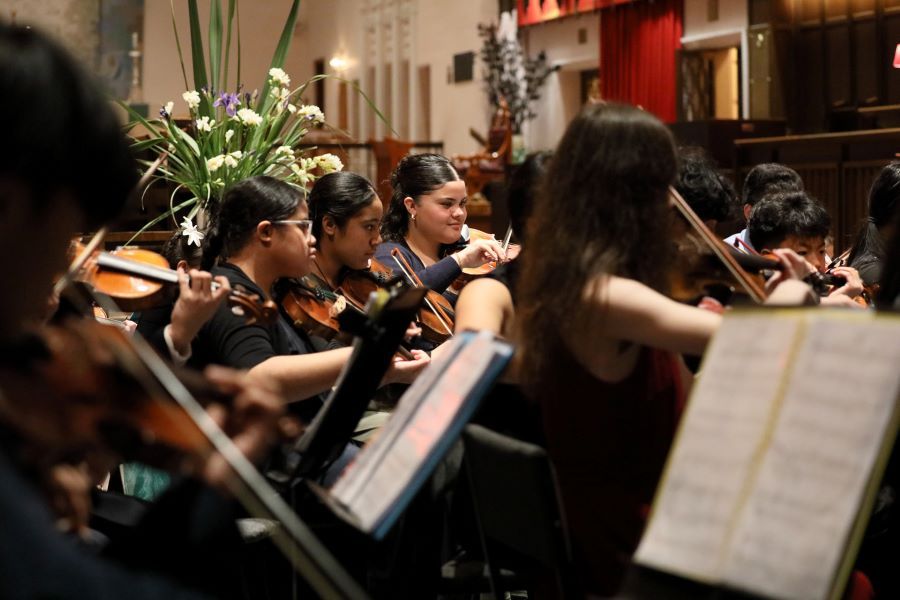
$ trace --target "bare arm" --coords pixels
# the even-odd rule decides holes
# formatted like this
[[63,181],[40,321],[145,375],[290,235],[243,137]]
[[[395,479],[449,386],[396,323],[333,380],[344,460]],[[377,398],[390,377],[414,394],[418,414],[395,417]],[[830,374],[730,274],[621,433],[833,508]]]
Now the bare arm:
[[330,389],[334,384],[340,372],[351,356],[352,348],[348,347],[308,354],[283,356],[272,356],[250,369],[250,378],[277,384],[283,396],[290,401],[305,399]]
[[[249,373],[250,379],[277,385],[280,392],[288,401],[298,401],[328,390],[334,385],[342,369],[350,359],[353,351],[352,346],[308,354],[283,356],[272,356],[250,369]],[[411,383],[430,362],[430,357],[422,351],[413,350],[413,359],[394,358],[383,377],[382,385],[390,383]]]
[[584,329],[585,337],[605,339],[616,342],[629,342],[676,352],[697,355],[702,354],[721,321],[721,316],[695,307],[682,304],[672,300],[639,282],[621,277],[604,277],[590,284],[585,293],[585,300],[590,308],[604,317],[589,319],[584,323],[577,323],[577,329]]
[[506,286],[496,280],[483,278],[471,282],[461,291],[455,307],[455,318],[454,331],[458,332],[466,329],[479,330],[487,330],[497,334],[508,336],[513,308],[512,298]]

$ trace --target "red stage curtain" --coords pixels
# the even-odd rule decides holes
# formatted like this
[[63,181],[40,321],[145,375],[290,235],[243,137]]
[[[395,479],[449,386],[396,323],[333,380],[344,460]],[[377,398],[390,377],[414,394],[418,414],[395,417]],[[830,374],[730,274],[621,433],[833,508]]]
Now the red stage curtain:
[[682,32],[682,0],[644,0],[601,10],[600,31],[600,71],[603,98],[642,106],[665,122],[674,122],[676,118],[676,52],[680,47]]

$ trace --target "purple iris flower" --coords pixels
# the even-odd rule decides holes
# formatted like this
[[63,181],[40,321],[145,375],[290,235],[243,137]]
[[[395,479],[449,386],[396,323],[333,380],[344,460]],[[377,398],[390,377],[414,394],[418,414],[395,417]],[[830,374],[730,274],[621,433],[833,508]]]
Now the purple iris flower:
[[230,94],[225,92],[221,92],[213,105],[215,107],[224,106],[228,116],[234,116],[237,110],[237,106],[240,105],[240,97],[236,94]]

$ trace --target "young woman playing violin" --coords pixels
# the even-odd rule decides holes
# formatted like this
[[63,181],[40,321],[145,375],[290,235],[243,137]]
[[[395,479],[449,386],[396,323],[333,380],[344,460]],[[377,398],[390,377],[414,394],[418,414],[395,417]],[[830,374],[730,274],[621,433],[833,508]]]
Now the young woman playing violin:
[[[547,447],[555,466],[581,581],[587,591],[604,595],[615,592],[642,531],[644,519],[667,454],[684,399],[683,369],[675,353],[701,354],[722,319],[719,315],[674,301],[665,296],[666,258],[671,248],[669,189],[678,168],[671,132],[651,114],[626,105],[600,104],[587,107],[570,123],[551,161],[541,190],[528,226],[516,301],[517,340],[520,352],[519,376],[527,393],[540,403]],[[797,256],[777,251],[789,272],[803,262]]]
[[[281,278],[301,278],[311,271],[316,242],[303,191],[265,175],[241,181],[226,190],[207,238],[203,267],[227,278],[233,287],[240,286],[267,299],[274,283]],[[318,352],[309,337],[296,330],[281,316],[271,325],[257,323],[250,325],[221,305],[215,315],[203,326],[194,343],[195,357],[202,361],[249,369],[250,377],[277,383],[287,398],[294,401],[310,400],[294,407],[301,418],[310,419],[319,408],[320,402],[316,395],[331,388],[351,353],[350,347]],[[417,352],[415,359],[395,362],[385,377],[386,381],[409,382],[428,362],[428,356]]]
[[463,250],[445,256],[446,252],[461,240],[461,227],[465,224],[467,196],[465,184],[446,157],[435,154],[417,154],[404,157],[391,175],[393,194],[380,231],[384,240],[378,247],[375,256],[379,262],[398,271],[391,251],[398,250],[412,267],[418,277],[425,286],[446,296],[451,303],[455,302],[455,294],[445,292],[461,274],[463,268],[478,267],[489,262],[506,260],[506,253],[499,242],[493,239],[472,240]]

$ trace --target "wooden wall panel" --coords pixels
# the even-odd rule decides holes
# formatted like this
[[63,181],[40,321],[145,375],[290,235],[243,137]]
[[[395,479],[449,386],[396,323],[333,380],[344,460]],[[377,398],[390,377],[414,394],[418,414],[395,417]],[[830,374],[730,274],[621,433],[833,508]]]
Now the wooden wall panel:
[[876,22],[873,17],[852,22],[853,47],[855,51],[854,68],[856,90],[855,94],[858,106],[870,106],[882,103],[881,93],[879,83],[879,73],[884,67],[879,65],[878,40]]
[[887,163],[882,161],[845,162],[843,174],[844,179],[840,218],[842,229],[841,234],[835,233],[835,250],[837,254],[850,246],[858,229],[863,223],[867,215],[867,205],[869,189],[876,176]]
[[827,72],[827,95],[828,107],[832,109],[844,108],[854,103],[851,82],[851,60],[850,25],[845,22],[840,24],[826,26],[824,35],[825,47],[825,61],[828,66]]
[[823,36],[822,30],[818,28],[799,29],[796,37],[795,52],[795,74],[792,97],[793,101],[793,111],[798,130],[804,132],[822,131],[825,125],[824,83]]

